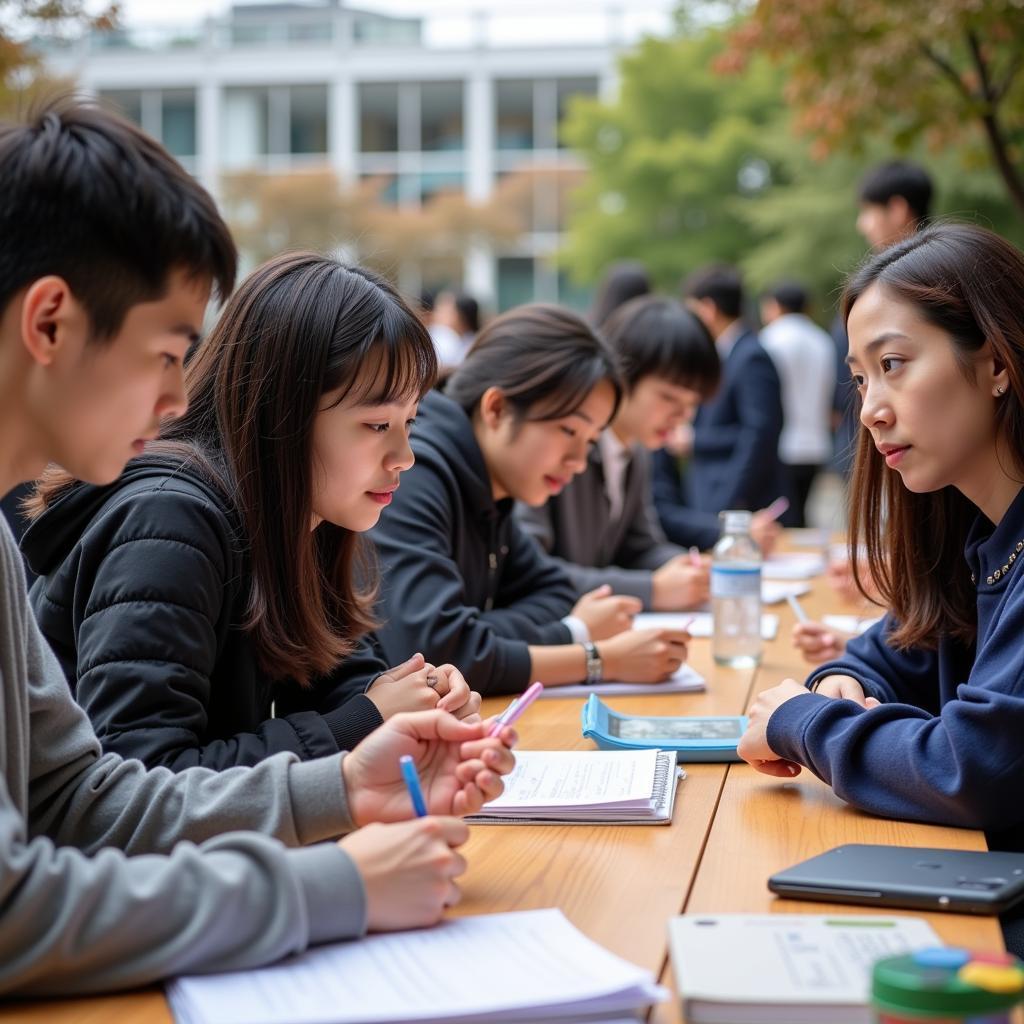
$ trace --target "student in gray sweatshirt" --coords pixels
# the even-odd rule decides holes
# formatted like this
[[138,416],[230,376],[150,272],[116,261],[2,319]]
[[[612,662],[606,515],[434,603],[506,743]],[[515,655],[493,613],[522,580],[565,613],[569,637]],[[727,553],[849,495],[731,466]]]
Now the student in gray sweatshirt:
[[[471,812],[501,791],[501,775],[511,769],[511,729],[498,740],[485,739],[486,724],[467,724],[439,711],[394,716],[350,753],[304,762],[285,752],[248,769],[168,771],[102,752],[27,606],[21,561],[7,526],[0,524],[0,994],[63,994],[136,986],[171,974],[250,967],[301,951],[311,943],[433,923],[459,895],[453,880],[466,865],[455,849],[466,837],[465,825],[451,817]],[[159,146],[128,123],[93,107],[61,101],[22,126],[0,127],[0,495],[55,461],[84,481],[110,483],[163,418],[184,411],[181,364],[201,325],[212,281],[222,295],[232,289],[235,248],[209,197]],[[405,752],[416,758],[432,816],[414,820],[397,766]]]

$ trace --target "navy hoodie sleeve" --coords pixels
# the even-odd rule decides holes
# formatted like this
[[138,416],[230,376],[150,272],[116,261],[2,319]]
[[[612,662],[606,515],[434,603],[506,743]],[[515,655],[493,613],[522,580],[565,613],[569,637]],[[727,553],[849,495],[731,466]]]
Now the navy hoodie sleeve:
[[56,604],[45,577],[33,588],[33,605],[44,632],[49,633],[55,617],[71,617],[72,651],[58,650],[77,701],[88,712],[104,750],[177,771],[197,765],[219,770],[238,765],[251,765],[284,750],[306,759],[338,752],[341,720],[350,717],[360,738],[380,720],[370,699],[343,686],[337,692],[346,702],[324,714],[304,709],[264,721],[253,731],[241,731],[227,738],[207,739],[213,670],[231,672],[217,662],[226,631],[238,625],[226,622],[222,607],[230,594],[231,534],[223,512],[196,493],[166,486],[138,491],[107,505],[89,524],[69,558],[75,559],[73,608]]
[[403,475],[401,486],[372,534],[378,549],[381,572],[381,627],[375,632],[387,659],[395,664],[418,652],[434,664],[451,663],[460,669],[473,688],[484,694],[516,692],[528,685],[531,663],[527,638],[503,637],[480,609],[469,604],[453,548],[453,534],[456,528],[453,504],[459,500],[454,482],[444,478],[442,471],[421,457],[414,469]]
[[[947,643],[936,653],[913,651],[902,655],[885,645],[885,622],[850,644],[847,657],[816,671],[812,679],[841,672],[862,680],[866,688],[885,702],[868,711],[851,701],[830,699],[820,694],[801,695],[785,702],[770,716],[767,741],[778,755],[807,765],[849,803],[877,814],[971,828],[1002,829],[1019,823],[1024,817],[1020,796],[1024,778],[1024,663],[1019,655],[1024,619],[1024,600],[1018,600],[1000,619],[977,654],[966,681],[956,685]],[[939,690],[948,690],[952,697],[939,706]]]
[[654,454],[652,462],[652,489],[654,505],[663,531],[672,543],[685,547],[696,546],[702,549],[709,549],[717,542],[720,532],[717,516],[712,513],[686,506],[679,470],[675,457],[665,450],[660,450]]

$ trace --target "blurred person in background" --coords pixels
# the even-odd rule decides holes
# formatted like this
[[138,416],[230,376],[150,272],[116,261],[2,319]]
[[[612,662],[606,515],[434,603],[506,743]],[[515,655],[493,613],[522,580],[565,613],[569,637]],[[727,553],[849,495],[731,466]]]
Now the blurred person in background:
[[815,479],[832,454],[831,417],[837,377],[832,338],[806,314],[808,298],[805,288],[797,282],[779,282],[761,297],[761,343],[774,363],[781,382],[784,419],[779,445],[779,456],[788,474],[793,526],[806,527],[806,503]]
[[453,368],[461,364],[481,327],[479,303],[474,297],[465,292],[445,291],[439,293],[435,301],[431,321],[428,329],[435,344],[439,366],[443,368]]
[[[702,541],[688,540],[703,548],[713,543],[718,531],[710,528],[711,519],[724,509],[762,509],[786,491],[786,480],[777,454],[783,419],[779,376],[772,361],[753,330],[742,320],[743,288],[739,272],[731,266],[713,265],[698,271],[683,283],[687,305],[702,321],[714,340],[722,365],[722,382],[714,397],[699,409],[693,423],[692,449],[684,472],[678,454],[663,450],[655,456],[653,474],[656,506],[667,536],[680,544],[679,524],[673,524],[672,509],[681,506],[704,514],[706,535]],[[771,531],[765,528],[759,541],[763,547]]]
[[[859,185],[856,229],[875,252],[908,237],[928,223],[934,191],[932,179],[924,168],[910,161],[893,160],[876,165],[867,172]],[[850,371],[845,362],[849,347],[846,326],[838,314],[829,329],[835,346],[836,368],[836,387],[833,407],[835,426],[833,467],[845,477],[849,475],[852,464],[853,446],[857,425]]]
[[650,278],[645,266],[640,261],[622,261],[614,264],[606,271],[598,290],[588,318],[591,324],[602,329],[610,317],[620,306],[633,299],[649,294],[652,290]]

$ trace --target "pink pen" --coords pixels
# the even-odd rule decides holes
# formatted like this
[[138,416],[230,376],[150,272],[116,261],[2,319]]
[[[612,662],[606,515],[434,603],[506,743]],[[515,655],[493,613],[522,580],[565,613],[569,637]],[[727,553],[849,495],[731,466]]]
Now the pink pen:
[[689,549],[689,558],[692,566],[700,568],[702,565],[699,548],[695,546],[691,546]]
[[783,497],[778,497],[768,505],[764,511],[771,520],[776,520],[788,510],[789,506],[789,502],[787,498]]
[[504,726],[512,724],[517,721],[544,689],[542,682],[534,682],[520,697],[516,698],[497,719],[487,735],[491,737],[496,736]]

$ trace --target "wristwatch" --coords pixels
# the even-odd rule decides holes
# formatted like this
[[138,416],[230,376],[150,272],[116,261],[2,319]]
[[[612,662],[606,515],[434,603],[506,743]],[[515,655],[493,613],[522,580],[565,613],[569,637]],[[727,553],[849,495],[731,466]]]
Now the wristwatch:
[[586,658],[586,684],[593,684],[601,681],[603,674],[603,666],[601,657],[595,644],[590,641],[585,641],[581,644],[584,649]]

